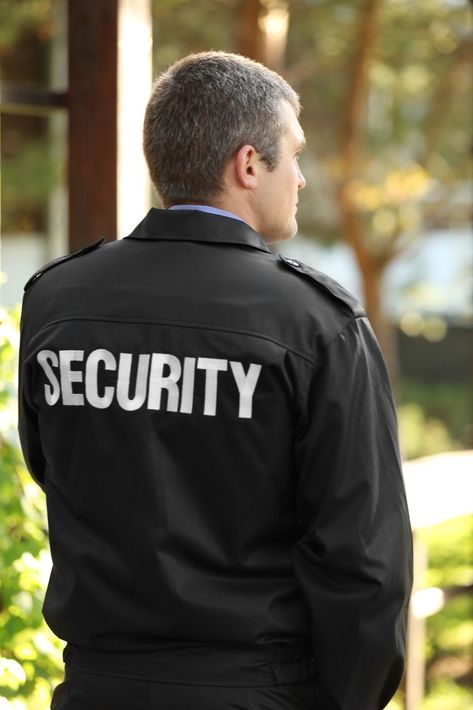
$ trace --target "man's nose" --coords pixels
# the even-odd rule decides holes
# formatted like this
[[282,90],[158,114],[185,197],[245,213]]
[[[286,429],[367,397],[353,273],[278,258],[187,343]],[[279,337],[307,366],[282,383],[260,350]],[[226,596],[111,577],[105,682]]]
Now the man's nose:
[[305,179],[303,175],[299,166],[298,167],[298,189],[300,190],[304,188],[306,183]]

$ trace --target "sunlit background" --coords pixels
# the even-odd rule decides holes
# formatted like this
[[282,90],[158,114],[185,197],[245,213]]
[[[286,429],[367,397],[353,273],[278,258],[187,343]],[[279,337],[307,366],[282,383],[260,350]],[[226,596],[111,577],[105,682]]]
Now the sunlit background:
[[307,183],[299,201],[299,237],[275,248],[333,276],[362,299],[385,354],[397,400],[406,481],[416,541],[416,592],[412,601],[407,676],[390,710],[473,710],[473,362],[472,115],[473,38],[471,6],[464,0],[87,0],[0,0],[0,569],[0,710],[47,710],[52,688],[61,680],[61,643],[51,635],[41,618],[41,605],[50,567],[43,496],[24,469],[17,444],[15,371],[19,309],[24,283],[42,263],[105,235],[110,239],[125,236],[155,202],[141,152],[141,123],[153,75],[189,52],[216,49],[239,52],[263,62],[283,74],[301,96],[307,148],[300,161]]

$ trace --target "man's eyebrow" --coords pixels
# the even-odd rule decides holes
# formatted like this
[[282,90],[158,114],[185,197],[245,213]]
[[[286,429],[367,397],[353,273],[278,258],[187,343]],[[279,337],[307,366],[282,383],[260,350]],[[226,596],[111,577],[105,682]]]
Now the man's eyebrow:
[[296,146],[297,152],[301,152],[306,146],[306,140],[305,136],[301,136],[303,137],[298,141]]

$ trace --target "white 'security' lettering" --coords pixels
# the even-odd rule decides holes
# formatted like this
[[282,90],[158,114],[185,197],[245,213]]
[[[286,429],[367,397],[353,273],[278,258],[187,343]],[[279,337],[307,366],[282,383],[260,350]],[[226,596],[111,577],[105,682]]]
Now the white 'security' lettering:
[[194,398],[196,382],[203,386],[203,415],[216,417],[220,381],[231,373],[238,392],[238,402],[235,408],[239,418],[252,419],[253,398],[261,371],[261,364],[250,363],[245,371],[243,363],[219,358],[197,357],[185,357],[182,363],[178,357],[167,353],[144,353],[137,355],[130,353],[119,353],[118,357],[106,349],[95,349],[86,358],[84,350],[62,350],[56,351],[44,349],[37,354],[36,359],[45,376],[44,393],[46,405],[53,406],[59,403],[65,406],[89,406],[99,409],[108,409],[114,401],[121,409],[132,412],[142,408],[192,414],[195,410]]

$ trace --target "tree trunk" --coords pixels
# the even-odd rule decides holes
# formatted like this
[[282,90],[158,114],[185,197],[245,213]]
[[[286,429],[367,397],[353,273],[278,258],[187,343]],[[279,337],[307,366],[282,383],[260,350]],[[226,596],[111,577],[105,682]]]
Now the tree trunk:
[[363,123],[366,113],[366,107],[369,90],[369,70],[372,59],[376,35],[377,21],[380,4],[380,0],[366,0],[360,12],[359,28],[355,48],[354,56],[350,62],[351,68],[349,86],[342,127],[342,156],[344,161],[345,179],[353,179],[361,166],[363,127]]
[[366,312],[383,352],[393,388],[396,389],[399,379],[398,346],[395,327],[390,319],[386,317],[382,295],[383,291],[383,285],[384,267],[374,259],[368,267],[360,268],[363,282],[363,289]]
[[349,182],[340,186],[338,194],[343,234],[346,241],[352,248],[361,274],[365,309],[384,355],[392,383],[396,387],[399,370],[397,344],[394,326],[386,315],[382,296],[383,292],[382,282],[386,266],[389,262],[385,259],[377,257],[370,252],[366,245],[364,227],[358,207],[355,203]]
[[351,68],[349,86],[341,132],[341,151],[342,173],[337,193],[340,210],[341,223],[344,239],[352,247],[362,277],[366,311],[383,351],[392,380],[396,382],[398,370],[397,349],[395,345],[394,328],[386,316],[382,300],[382,279],[385,268],[389,261],[388,254],[376,255],[370,251],[367,240],[366,227],[356,201],[353,188],[355,181],[361,177],[363,165],[363,135],[367,101],[369,90],[369,72],[373,54],[380,0],[365,0],[360,12],[359,27],[354,56],[351,61]]
[[265,62],[265,38],[263,30],[260,23],[261,18],[265,15],[266,9],[261,0],[242,0],[240,8],[240,21],[237,33],[237,52],[256,61]]
[[280,72],[284,65],[286,50],[289,19],[289,6],[287,2],[281,2],[273,7],[263,0],[241,0],[239,16],[240,20],[237,35],[237,51],[241,54],[264,64],[274,70]]

